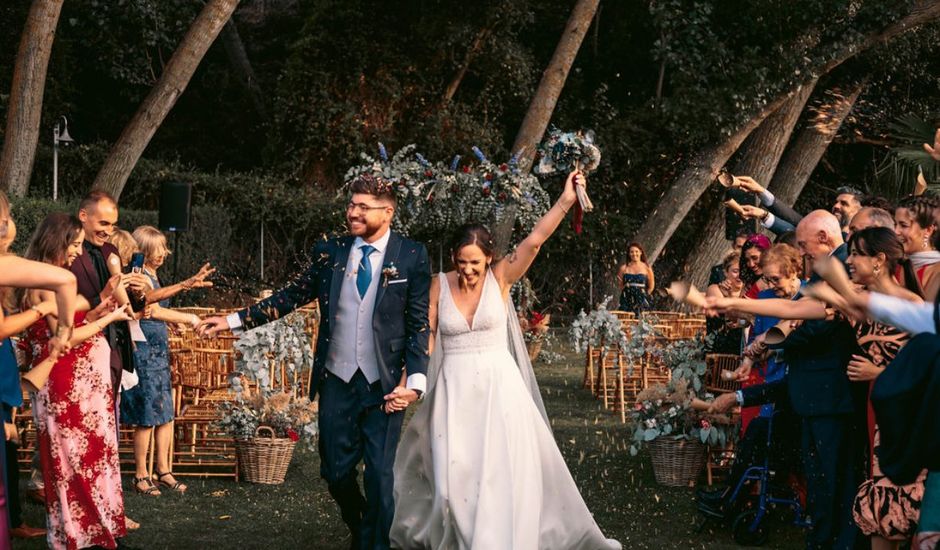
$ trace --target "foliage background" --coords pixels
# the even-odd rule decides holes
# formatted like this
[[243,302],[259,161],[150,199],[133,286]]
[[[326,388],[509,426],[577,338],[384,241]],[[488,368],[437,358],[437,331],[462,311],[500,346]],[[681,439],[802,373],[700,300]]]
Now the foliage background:
[[[248,293],[283,282],[301,263],[314,240],[343,226],[337,194],[344,172],[381,140],[393,151],[411,142],[432,161],[445,161],[458,153],[471,160],[470,146],[477,145],[491,157],[504,159],[573,4],[572,0],[402,0],[243,0],[234,19],[263,96],[263,114],[254,105],[219,40],[212,48],[133,173],[122,198],[124,227],[155,216],[160,181],[194,181],[198,228],[181,242],[181,276],[204,259],[219,262],[228,288]],[[820,57],[853,41],[911,6],[914,0],[663,0],[624,2],[605,0],[582,46],[552,120],[559,128],[594,128],[605,159],[592,178],[592,196],[601,209],[586,218],[585,236],[577,237],[566,227],[544,248],[531,276],[544,306],[571,312],[600,301],[613,284],[611,273],[647,213],[692,153],[727,136],[734,125],[820,60],[807,54],[807,42]],[[103,157],[155,80],[202,3],[196,0],[71,0],[65,3],[54,45],[45,94],[41,142],[29,194],[36,198],[51,196],[51,131],[57,117],[66,114],[78,146],[60,152],[60,188],[70,201],[86,192]],[[869,83],[851,118],[827,152],[797,206],[804,209],[829,203],[833,189],[844,183],[893,196],[904,194],[913,186],[911,171],[898,170],[888,147],[898,144],[889,125],[905,113],[933,123],[940,86],[939,60],[929,48],[940,36],[934,23],[856,58],[824,78],[819,86],[867,78]],[[0,2],[0,117],[5,118],[14,60],[29,1]],[[665,279],[688,252],[718,197],[709,192],[684,223],[655,269]],[[486,35],[451,101],[441,97],[463,62],[471,43],[483,31]],[[261,224],[265,227],[265,270],[262,278],[259,257]],[[27,201],[17,207],[41,215],[39,203]],[[31,222],[24,222],[18,245],[24,246]],[[588,277],[593,276],[595,293],[589,296]]]

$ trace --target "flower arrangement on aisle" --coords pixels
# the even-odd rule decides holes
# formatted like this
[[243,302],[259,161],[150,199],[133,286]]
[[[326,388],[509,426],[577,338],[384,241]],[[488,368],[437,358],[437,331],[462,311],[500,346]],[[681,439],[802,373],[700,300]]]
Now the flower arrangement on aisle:
[[570,333],[574,348],[577,353],[582,353],[590,347],[601,350],[602,355],[611,349],[619,348],[624,350],[627,346],[627,337],[623,330],[622,323],[607,307],[612,297],[608,296],[601,302],[597,308],[588,313],[581,310],[571,326]]
[[535,177],[518,169],[515,158],[498,164],[490,160],[476,147],[472,148],[478,163],[460,166],[460,156],[455,157],[449,165],[440,162],[432,163],[416,152],[414,144],[407,145],[390,156],[383,145],[379,143],[379,158],[374,158],[364,153],[360,155],[363,163],[349,169],[344,177],[347,183],[362,174],[368,173],[379,177],[393,186],[399,203],[393,224],[396,230],[411,237],[437,236],[465,223],[474,222],[492,227],[501,220],[510,206],[515,206],[517,223],[523,233],[527,233],[549,208],[549,197]]
[[235,370],[228,379],[235,398],[218,404],[219,419],[216,424],[235,439],[240,471],[247,480],[254,483],[277,484],[282,483],[293,454],[295,444],[300,443],[310,449],[314,447],[318,430],[318,403],[310,401],[306,382],[313,365],[310,337],[306,330],[306,320],[302,313],[295,312],[276,321],[246,332],[235,344],[236,355]]
[[735,431],[730,423],[730,417],[725,414],[712,414],[701,410],[701,402],[715,397],[705,390],[703,378],[707,370],[705,355],[707,338],[701,336],[690,340],[678,340],[663,348],[661,358],[672,374],[670,382],[648,388],[639,394],[631,415],[635,425],[634,443],[631,447],[631,454],[635,454],[643,444],[661,436],[671,436],[679,438],[694,438],[705,444],[724,447],[734,435]]
[[652,386],[641,391],[628,415],[634,428],[630,454],[635,456],[643,446],[649,446],[657,479],[661,484],[683,486],[696,478],[704,463],[704,446],[725,447],[736,435],[736,428],[730,415],[709,413],[705,401],[715,397],[706,391],[702,379],[708,369],[705,360],[706,338],[700,337],[690,340],[679,340],[662,349],[661,358],[672,374],[670,382]]

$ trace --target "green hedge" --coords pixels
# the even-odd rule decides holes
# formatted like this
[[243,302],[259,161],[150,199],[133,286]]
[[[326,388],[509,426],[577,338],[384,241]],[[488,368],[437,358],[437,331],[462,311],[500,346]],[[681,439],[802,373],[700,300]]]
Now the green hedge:
[[[216,206],[194,207],[192,232],[179,233],[178,248],[173,234],[168,234],[168,241],[175,254],[162,270],[161,277],[165,282],[174,282],[174,262],[178,262],[178,278],[182,279],[196,272],[203,263],[210,262],[224,272],[232,269],[234,253],[232,238],[232,218],[224,209]],[[11,202],[12,212],[17,225],[17,238],[13,245],[14,253],[23,254],[35,229],[46,215],[52,212],[77,212],[78,200],[54,202],[48,199],[25,198],[21,199],[13,198]],[[158,225],[158,212],[148,210],[121,209],[118,224],[120,228],[130,231],[141,225]],[[187,302],[207,298],[205,294],[189,296]]]

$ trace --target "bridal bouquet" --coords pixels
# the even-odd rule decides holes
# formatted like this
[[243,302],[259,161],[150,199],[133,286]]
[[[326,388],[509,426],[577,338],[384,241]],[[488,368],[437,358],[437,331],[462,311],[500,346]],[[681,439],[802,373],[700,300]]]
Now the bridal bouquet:
[[[553,126],[549,131],[548,137],[539,147],[538,151],[540,158],[534,169],[535,174],[546,176],[557,174],[565,175],[573,171],[582,171],[585,175],[596,169],[600,165],[601,155],[599,148],[594,144],[594,131],[580,132],[564,132]],[[578,201],[572,222],[576,233],[580,235],[584,212],[589,212],[593,210],[593,205],[587,193],[586,182],[575,186]]]

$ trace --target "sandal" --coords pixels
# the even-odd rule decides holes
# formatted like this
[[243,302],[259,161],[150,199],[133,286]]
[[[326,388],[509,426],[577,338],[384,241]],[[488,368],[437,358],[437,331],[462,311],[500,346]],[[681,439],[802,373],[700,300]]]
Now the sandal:
[[168,476],[173,476],[173,472],[167,472],[163,473],[155,472],[157,479],[158,484],[168,488],[173,491],[181,494],[185,493],[188,487],[184,484],[177,480],[173,483],[163,481],[163,477],[164,478]]
[[[134,477],[133,480],[135,490],[137,493],[149,496],[158,496],[162,494],[160,490],[153,482],[150,478],[144,477],[140,478]],[[141,488],[141,484],[143,484],[143,489]]]

